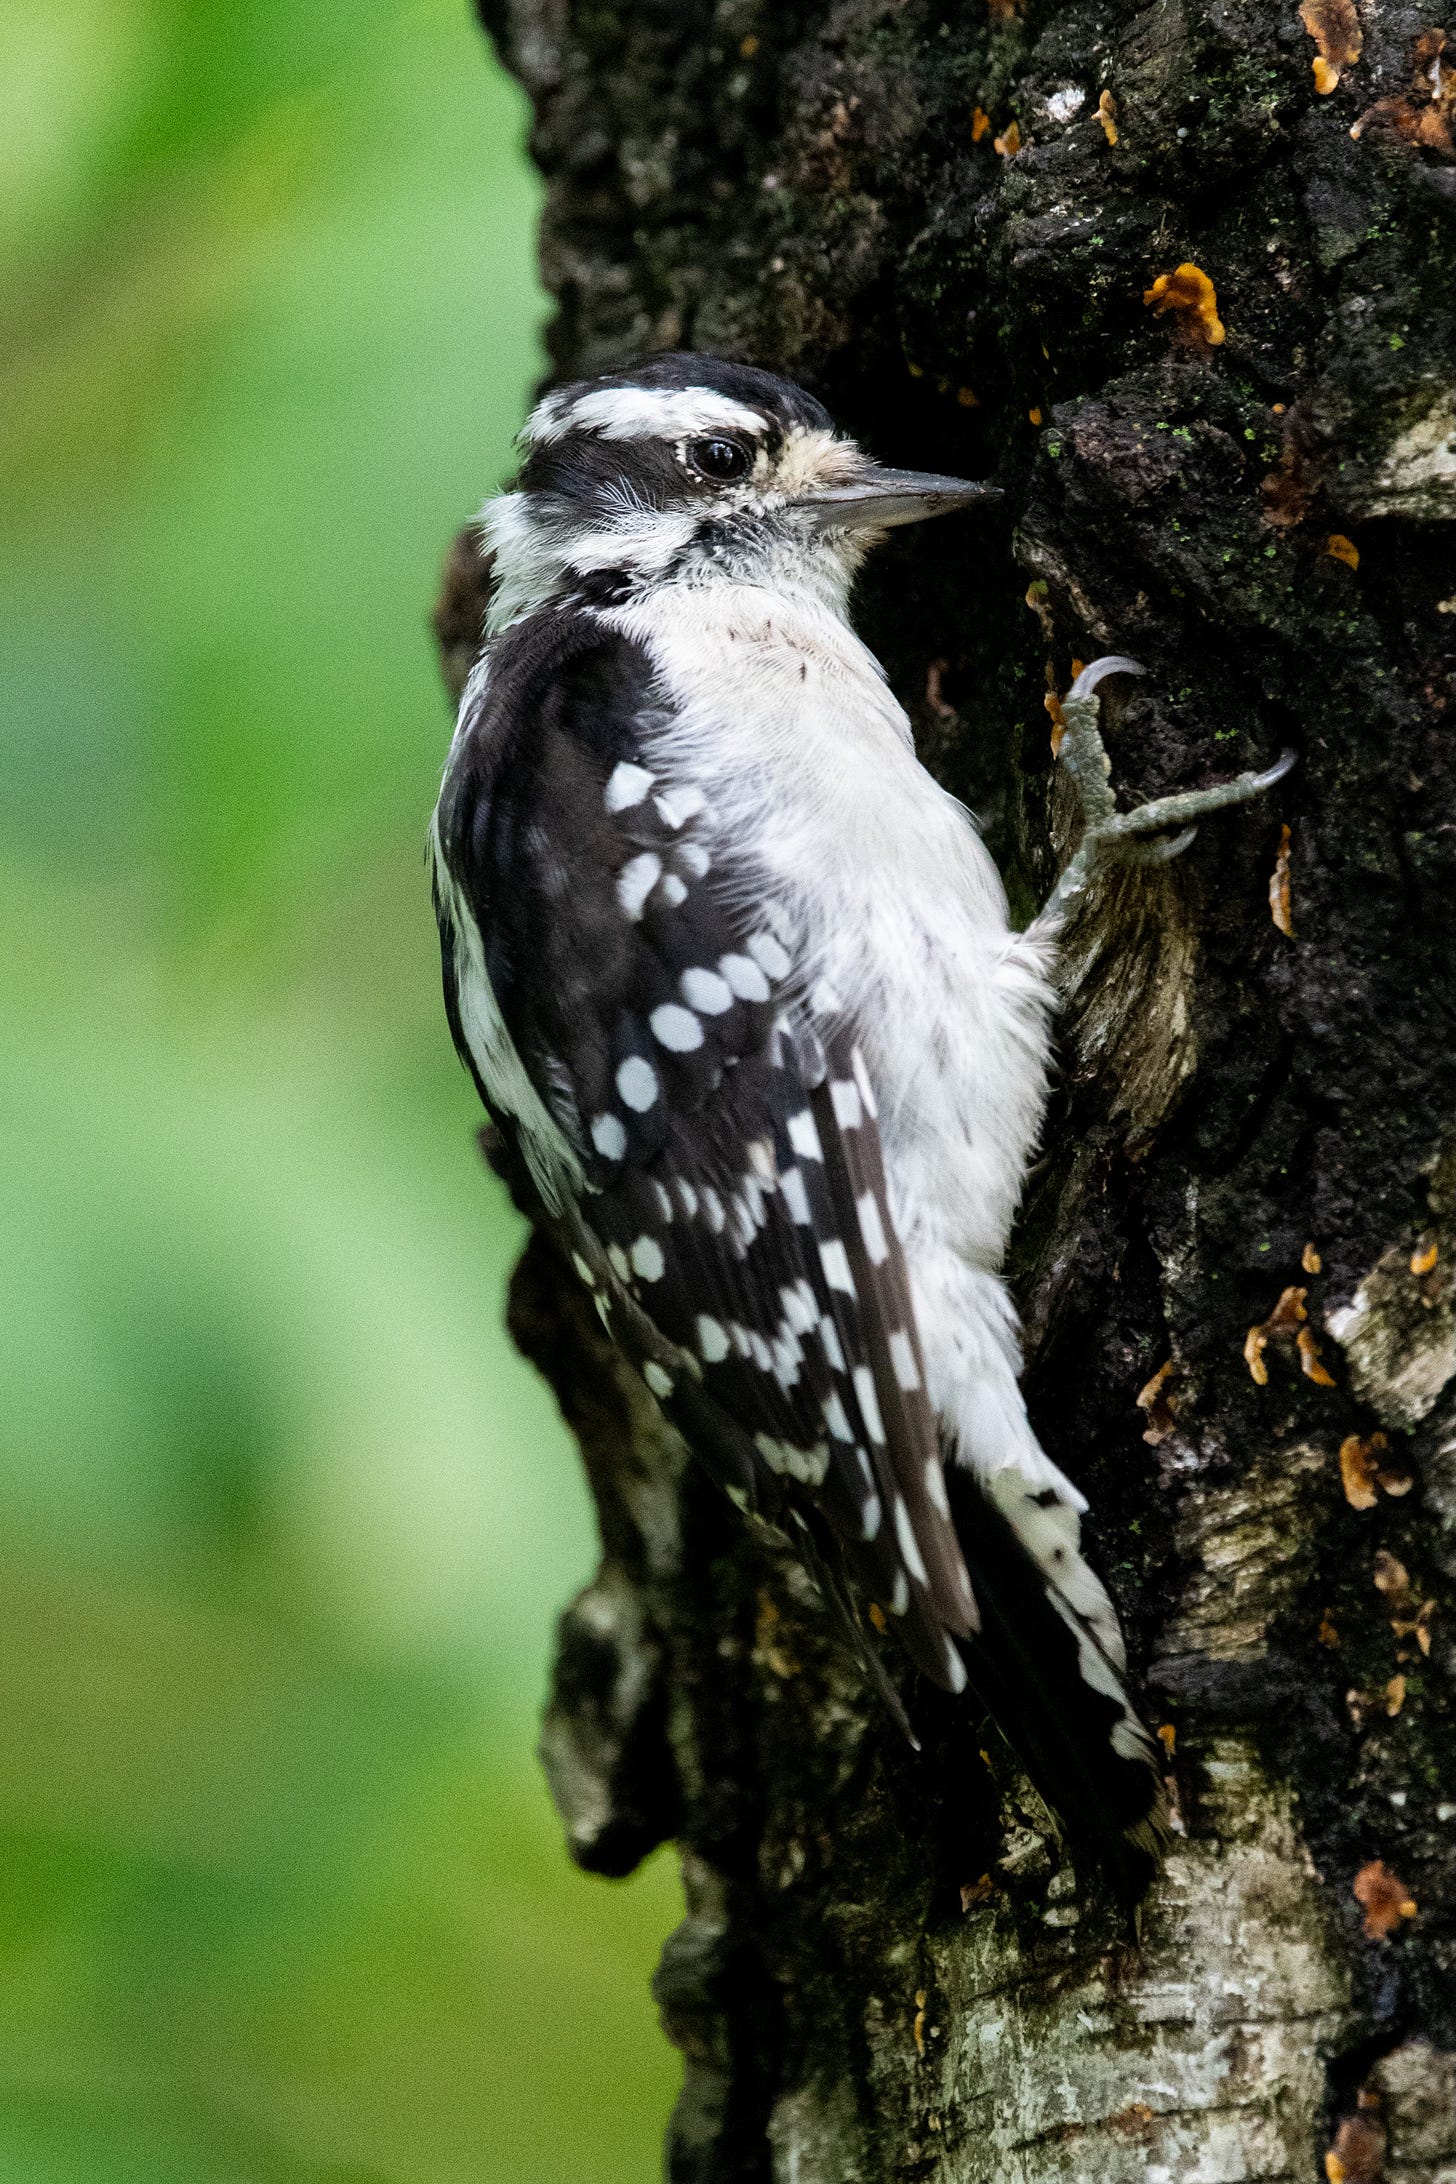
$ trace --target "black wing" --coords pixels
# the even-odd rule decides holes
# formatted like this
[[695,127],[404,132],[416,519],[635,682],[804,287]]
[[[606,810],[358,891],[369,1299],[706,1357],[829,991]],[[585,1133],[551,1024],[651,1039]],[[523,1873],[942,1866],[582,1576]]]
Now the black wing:
[[721,834],[698,786],[663,766],[671,726],[644,652],[582,612],[535,616],[497,642],[484,689],[468,696],[437,819],[437,888],[452,1028],[489,1106],[516,1135],[612,1328],[697,1447],[713,1442],[720,1476],[744,1498],[831,1528],[859,1581],[894,1617],[917,1664],[949,1689],[965,1682],[950,1636],[975,1629],[976,1608],[949,1511],[902,1251],[888,1206],[871,1083],[850,1025],[810,1003],[791,915]]

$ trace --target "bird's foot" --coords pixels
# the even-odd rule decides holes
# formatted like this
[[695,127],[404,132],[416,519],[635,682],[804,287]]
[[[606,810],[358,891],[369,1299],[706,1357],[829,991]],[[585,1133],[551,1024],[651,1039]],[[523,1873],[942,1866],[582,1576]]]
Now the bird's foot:
[[1119,813],[1109,781],[1111,765],[1100,734],[1098,685],[1111,674],[1143,674],[1138,662],[1112,654],[1091,662],[1077,677],[1062,705],[1063,731],[1057,754],[1080,799],[1083,821],[1082,840],[1047,904],[1042,917],[1060,919],[1085,892],[1098,869],[1114,863],[1141,866],[1166,863],[1186,850],[1196,835],[1198,821],[1213,812],[1249,801],[1271,789],[1296,763],[1296,753],[1287,749],[1275,764],[1262,772],[1247,772],[1211,788],[1171,795]]

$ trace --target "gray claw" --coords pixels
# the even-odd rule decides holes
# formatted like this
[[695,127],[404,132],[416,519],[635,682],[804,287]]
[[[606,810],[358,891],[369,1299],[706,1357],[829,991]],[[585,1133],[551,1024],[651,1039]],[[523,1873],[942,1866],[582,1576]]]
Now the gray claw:
[[1275,763],[1263,772],[1249,778],[1251,793],[1264,790],[1274,785],[1288,774],[1298,762],[1297,754],[1294,750],[1286,748]]
[[1148,865],[1158,865],[1170,862],[1181,855],[1190,847],[1198,831],[1196,824],[1183,828],[1176,836],[1164,841],[1153,841],[1145,845],[1136,861]]
[[1146,671],[1140,664],[1125,655],[1105,655],[1086,665],[1075,679],[1067,693],[1067,701],[1090,697],[1104,679],[1113,674],[1143,675]]

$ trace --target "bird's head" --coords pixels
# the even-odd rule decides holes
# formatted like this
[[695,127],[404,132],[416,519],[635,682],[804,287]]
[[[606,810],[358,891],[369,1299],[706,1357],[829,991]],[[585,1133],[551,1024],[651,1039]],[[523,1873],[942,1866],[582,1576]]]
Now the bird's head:
[[957,478],[881,467],[838,429],[823,405],[792,383],[765,371],[696,354],[671,354],[557,389],[539,403],[522,434],[524,461],[515,489],[488,504],[481,524],[496,565],[491,627],[500,628],[553,597],[621,598],[650,585],[729,579],[806,589],[839,607],[866,551],[886,530],[993,498],[993,488]]

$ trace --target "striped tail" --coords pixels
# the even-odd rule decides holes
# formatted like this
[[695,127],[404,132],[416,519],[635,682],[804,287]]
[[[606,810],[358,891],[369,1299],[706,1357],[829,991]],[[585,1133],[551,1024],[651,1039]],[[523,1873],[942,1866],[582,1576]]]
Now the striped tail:
[[979,1635],[960,1643],[972,1687],[1010,1744],[1073,1845],[1094,1855],[1123,1900],[1139,1901],[1160,1864],[1169,1825],[1158,1748],[1134,1709],[1124,1682],[1121,1642],[1107,1595],[1077,1548],[1075,1512],[1048,1496],[1030,1496],[1015,1482],[985,1484],[960,1463],[946,1468],[952,1510],[982,1617]]

